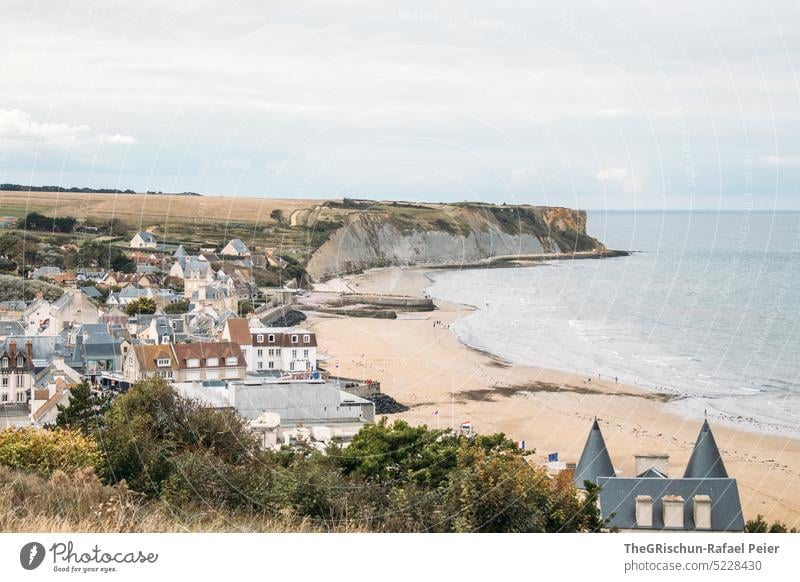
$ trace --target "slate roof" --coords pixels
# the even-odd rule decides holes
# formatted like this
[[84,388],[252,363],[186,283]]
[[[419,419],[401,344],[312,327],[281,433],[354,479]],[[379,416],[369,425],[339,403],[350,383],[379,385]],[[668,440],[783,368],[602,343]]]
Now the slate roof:
[[249,250],[245,243],[240,239],[231,239],[228,244],[225,248],[229,246],[239,255],[249,254]]
[[136,234],[141,238],[142,242],[149,243],[156,243],[156,237],[151,233],[145,231],[141,231]]
[[18,351],[25,348],[26,342],[30,341],[32,345],[33,359],[33,363],[36,368],[42,368],[48,366],[55,357],[69,357],[70,353],[63,336],[59,335],[57,336],[10,336],[4,340],[0,341],[0,354],[8,349],[8,344],[11,340],[16,341]]
[[188,255],[185,250],[185,249],[181,243],[175,251],[174,250],[173,256],[177,258],[182,258]]
[[593,423],[581,456],[575,470],[573,480],[577,487],[582,488],[585,480],[595,482],[598,477],[615,477],[615,471],[597,420],[596,418]]
[[100,293],[98,289],[92,286],[85,287],[81,287],[81,292],[91,299],[98,299],[102,298],[102,294]]
[[686,469],[684,476],[686,478],[724,478],[728,477],[724,464],[707,420],[704,420]]
[[[727,478],[708,478],[704,479],[686,478],[669,479],[659,478],[619,478],[599,477],[596,482],[602,487],[599,496],[602,517],[607,518],[611,515],[610,526],[622,529],[664,529],[662,497],[669,495],[680,495],[684,500],[684,526],[681,530],[696,530],[693,515],[693,496],[698,495],[708,495],[711,500],[711,531],[742,531],[745,527],[736,479]],[[648,495],[652,498],[653,524],[652,528],[637,528],[635,515],[636,499],[638,495]]]
[[23,325],[18,321],[0,321],[0,336],[24,335],[25,331]]

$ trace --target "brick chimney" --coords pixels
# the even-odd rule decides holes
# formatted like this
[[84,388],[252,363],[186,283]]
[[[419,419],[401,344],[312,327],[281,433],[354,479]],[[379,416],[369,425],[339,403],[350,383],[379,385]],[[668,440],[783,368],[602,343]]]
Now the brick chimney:
[[12,363],[15,358],[17,345],[16,340],[13,339],[8,342],[8,351],[10,359]]
[[33,369],[33,352],[32,341],[27,339],[26,344],[26,350],[28,365],[29,368]]

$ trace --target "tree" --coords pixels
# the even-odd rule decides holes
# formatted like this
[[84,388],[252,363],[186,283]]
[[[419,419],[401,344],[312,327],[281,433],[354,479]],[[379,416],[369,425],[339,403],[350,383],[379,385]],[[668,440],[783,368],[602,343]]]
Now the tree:
[[190,304],[189,301],[184,299],[184,300],[166,305],[163,310],[165,314],[183,314],[188,312]]
[[25,229],[32,230],[46,230],[63,233],[72,233],[78,220],[72,216],[56,217],[52,218],[36,212],[29,212],[21,224]]
[[270,213],[270,217],[274,220],[279,223],[283,223],[284,221],[284,214],[282,210],[280,209],[275,209]]
[[69,404],[65,406],[59,404],[55,426],[67,428],[77,429],[87,435],[92,434],[94,430],[102,426],[103,415],[110,405],[110,398],[94,391],[88,381],[84,381],[70,389],[70,395]]
[[128,303],[125,309],[126,315],[133,316],[144,314],[154,314],[157,309],[157,305],[154,299],[149,297],[141,297]]
[[798,532],[797,528],[788,529],[786,525],[780,521],[776,521],[770,524],[766,521],[763,515],[758,514],[756,519],[747,521],[744,528],[745,533],[796,533]]

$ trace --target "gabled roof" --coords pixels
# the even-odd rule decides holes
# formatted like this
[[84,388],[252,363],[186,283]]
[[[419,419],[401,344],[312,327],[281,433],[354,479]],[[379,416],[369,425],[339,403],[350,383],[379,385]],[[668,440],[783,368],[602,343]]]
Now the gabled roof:
[[741,504],[736,480],[728,478],[678,478],[674,479],[654,478],[615,478],[601,477],[596,481],[601,487],[599,498],[602,518],[610,518],[609,526],[624,529],[637,529],[636,520],[636,497],[641,495],[650,496],[652,500],[653,526],[645,529],[664,529],[663,512],[663,496],[681,496],[684,500],[683,509],[684,513],[683,530],[695,530],[693,511],[694,507],[693,498],[697,495],[708,495],[711,500],[711,531],[743,531],[744,525]]
[[164,344],[152,345],[141,344],[132,346],[141,371],[151,371],[165,368],[157,366],[158,359],[169,359],[170,363],[170,368],[176,368],[176,362],[173,356],[171,344]]
[[174,344],[173,349],[178,363],[178,367],[183,369],[188,368],[187,364],[187,360],[194,359],[200,359],[200,367],[206,367],[206,360],[209,358],[218,358],[220,367],[225,365],[225,358],[230,357],[237,357],[237,366],[245,366],[246,364],[239,345],[231,342],[197,342],[199,343]]
[[652,467],[636,476],[639,478],[668,478],[668,476],[664,473]]
[[185,249],[181,243],[175,251],[174,250],[173,256],[177,258],[181,258],[187,256],[186,250]]
[[707,420],[704,420],[684,475],[685,478],[727,478],[728,474],[725,468],[719,451]]
[[138,235],[141,239],[143,241],[149,243],[155,243],[156,241],[156,237],[151,233],[144,231],[138,231],[134,237]]
[[231,341],[240,345],[250,345],[252,342],[248,322],[246,319],[236,317],[232,317],[227,319],[225,324],[228,329],[228,335]]
[[597,419],[595,418],[579,461],[576,467],[573,480],[577,487],[582,488],[585,480],[596,482],[598,477],[614,477],[615,473],[612,461],[606,447]]

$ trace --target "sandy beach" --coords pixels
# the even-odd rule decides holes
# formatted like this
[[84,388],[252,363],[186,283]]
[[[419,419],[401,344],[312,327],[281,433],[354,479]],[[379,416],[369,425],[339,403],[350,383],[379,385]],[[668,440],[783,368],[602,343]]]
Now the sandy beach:
[[[667,452],[670,456],[670,475],[682,475],[702,421],[680,416],[664,404],[669,397],[615,382],[535,367],[535,356],[529,366],[514,365],[461,344],[447,326],[472,311],[473,307],[437,301],[437,311],[422,313],[403,313],[395,320],[356,318],[310,313],[308,325],[318,333],[320,351],[332,357],[327,366],[332,370],[338,360],[340,375],[380,380],[383,391],[411,408],[408,412],[393,416],[434,427],[469,421],[482,433],[501,432],[535,450],[534,461],[545,461],[548,453],[558,452],[561,461],[576,462],[594,416],[599,418],[614,465],[624,476],[634,475],[634,453]],[[746,520],[761,514],[772,520],[778,519],[790,526],[800,527],[800,440],[739,429],[731,424],[711,423],[729,474],[738,480]],[[319,288],[422,296],[424,288],[430,283],[425,270],[390,268],[330,281]]]

